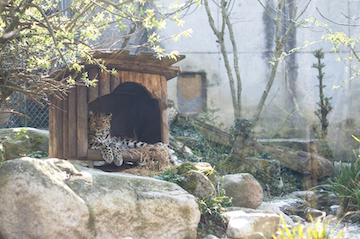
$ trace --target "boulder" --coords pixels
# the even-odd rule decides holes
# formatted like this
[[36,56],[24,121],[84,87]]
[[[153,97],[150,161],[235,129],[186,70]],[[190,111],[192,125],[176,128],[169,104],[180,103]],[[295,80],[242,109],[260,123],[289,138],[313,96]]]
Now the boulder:
[[38,152],[47,153],[49,148],[49,134],[48,130],[42,130],[26,127],[28,128],[8,128],[0,129],[0,139],[3,143],[5,151],[5,156],[7,160],[12,159],[18,158],[22,156],[26,156],[34,152]]
[[200,216],[196,199],[176,184],[155,179],[119,173],[107,173],[99,170],[86,168],[58,159],[50,159],[42,160],[30,158],[22,158],[7,161],[0,165],[0,238],[125,238],[165,238],[196,238],[196,231]]
[[260,206],[263,201],[264,196],[262,188],[260,184],[251,174],[245,173],[237,174],[225,175],[222,180],[222,186],[225,191],[225,195],[232,197],[233,206],[238,207],[242,207],[255,209]]
[[202,199],[212,196],[216,196],[216,191],[214,186],[207,176],[206,176],[200,172],[195,170],[191,170],[181,175],[184,179],[178,184],[180,185],[184,188],[190,193],[196,197],[201,200]]
[[243,208],[245,209],[230,211],[224,213],[229,219],[229,221],[226,233],[227,237],[234,239],[261,239],[265,237],[269,238],[276,233],[278,227],[280,222],[280,216],[275,213],[271,211],[256,210]]

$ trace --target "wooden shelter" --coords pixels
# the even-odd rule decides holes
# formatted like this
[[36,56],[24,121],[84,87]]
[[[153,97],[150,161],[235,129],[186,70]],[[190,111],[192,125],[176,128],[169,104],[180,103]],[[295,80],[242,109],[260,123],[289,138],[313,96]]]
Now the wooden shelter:
[[98,80],[97,87],[87,87],[80,84],[71,89],[66,99],[62,100],[52,97],[49,118],[49,156],[68,159],[85,159],[92,160],[101,159],[100,151],[88,149],[88,111],[113,113],[111,130],[113,135],[123,136],[151,143],[161,142],[168,143],[168,130],[166,109],[167,95],[167,81],[180,73],[180,68],[172,65],[185,57],[181,56],[176,60],[168,58],[158,59],[152,53],[146,52],[135,55],[132,55],[127,51],[113,53],[95,53],[94,57],[102,59],[107,69],[117,71],[116,75],[111,74],[107,71],[101,71],[98,66],[85,64],[85,70],[89,73],[89,78]]

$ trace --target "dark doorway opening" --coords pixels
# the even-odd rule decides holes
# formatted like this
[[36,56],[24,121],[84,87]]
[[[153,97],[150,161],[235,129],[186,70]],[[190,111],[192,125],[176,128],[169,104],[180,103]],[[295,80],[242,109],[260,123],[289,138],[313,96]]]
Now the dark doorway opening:
[[159,102],[155,99],[152,98],[151,93],[146,90],[141,84],[130,82],[125,82],[127,83],[120,84],[111,94],[100,97],[89,104],[89,111],[98,112],[112,113],[111,131],[112,135],[119,136],[124,136],[130,139],[134,139],[150,143],[155,143],[161,141],[160,116],[160,111]]

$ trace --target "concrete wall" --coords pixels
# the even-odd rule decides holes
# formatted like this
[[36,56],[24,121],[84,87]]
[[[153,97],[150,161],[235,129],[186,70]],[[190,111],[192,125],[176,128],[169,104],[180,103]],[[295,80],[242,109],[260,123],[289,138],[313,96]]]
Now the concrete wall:
[[[277,133],[277,137],[303,138],[311,138],[316,137],[310,126],[315,122],[319,122],[314,113],[319,106],[315,103],[319,101],[317,70],[310,67],[317,61],[312,52],[321,48],[325,54],[323,61],[327,66],[322,69],[325,73],[325,97],[333,97],[331,101],[334,110],[328,116],[330,124],[329,136],[334,146],[343,141],[343,137],[350,138],[352,133],[359,131],[355,126],[359,125],[358,115],[360,104],[359,79],[348,82],[341,88],[336,90],[332,89],[333,85],[340,85],[341,81],[350,79],[351,72],[345,72],[343,63],[337,61],[338,55],[331,51],[332,46],[330,42],[321,41],[321,37],[327,33],[325,29],[314,26],[310,28],[297,28],[289,37],[286,50],[305,45],[305,41],[318,43],[302,49],[286,58],[280,63],[274,84],[267,99],[260,121],[256,129],[258,138],[264,138],[272,136],[285,122],[285,127]],[[275,26],[261,5],[256,0],[236,0],[233,9],[231,18],[236,36],[243,89],[242,93],[243,111],[243,117],[252,117],[270,74],[271,66],[269,62],[273,54]],[[228,79],[219,45],[209,25],[204,5],[184,17],[185,22],[183,29],[193,28],[192,37],[184,38],[177,42],[165,41],[162,46],[170,51],[175,49],[186,55],[186,59],[178,63],[184,72],[205,72],[207,80],[207,95],[208,107],[213,100],[216,108],[220,108],[219,114],[219,121],[224,122],[227,126],[231,126],[234,120],[232,103]],[[360,0],[313,0],[301,19],[315,17],[334,31],[341,31],[353,37],[360,36],[360,27],[349,27],[333,24],[320,16],[316,8],[325,16],[336,22],[345,23],[354,23],[341,14],[356,18],[360,8]],[[168,82],[168,97],[177,103],[177,79],[173,79]],[[169,36],[178,32],[180,28],[168,23],[166,30],[161,33],[165,36]],[[216,12],[216,6],[212,4],[213,15],[218,28],[221,24],[220,13]],[[226,37],[227,49],[232,63],[232,49],[229,39]],[[302,11],[306,1],[298,1],[298,12]],[[346,135],[338,136],[339,129],[347,131]],[[346,48],[341,54],[346,57],[350,54]],[[291,2],[287,1],[286,9],[291,6]],[[274,4],[275,0],[262,1]],[[352,124],[348,119],[354,119],[355,125]],[[164,5],[172,1],[163,0]]]

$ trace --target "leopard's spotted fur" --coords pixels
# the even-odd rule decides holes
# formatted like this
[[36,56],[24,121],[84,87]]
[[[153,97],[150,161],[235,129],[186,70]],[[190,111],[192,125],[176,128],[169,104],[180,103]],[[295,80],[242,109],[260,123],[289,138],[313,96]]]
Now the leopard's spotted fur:
[[[111,125],[110,120],[111,122],[112,113],[93,113],[91,110],[89,113],[89,148],[94,149],[101,150],[102,158],[109,164],[113,162],[115,165],[119,166],[123,164],[123,160],[121,152],[121,149],[128,149],[130,148],[135,149],[143,147],[147,145],[147,143],[139,141],[130,140],[126,140],[120,137],[112,136],[110,132]],[[154,145],[165,145],[160,142]]]

